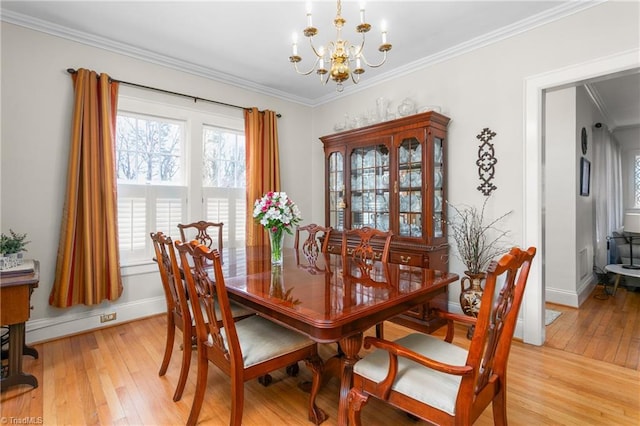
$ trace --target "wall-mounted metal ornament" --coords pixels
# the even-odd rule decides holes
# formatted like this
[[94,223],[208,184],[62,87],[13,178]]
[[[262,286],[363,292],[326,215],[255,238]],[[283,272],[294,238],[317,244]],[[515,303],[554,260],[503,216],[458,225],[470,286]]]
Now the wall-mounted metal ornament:
[[476,136],[476,138],[483,142],[479,145],[478,154],[478,160],[475,162],[478,168],[479,177],[481,184],[476,188],[486,196],[489,196],[497,187],[492,183],[495,173],[495,165],[497,161],[493,144],[489,142],[497,135],[488,128],[484,128],[481,133]]

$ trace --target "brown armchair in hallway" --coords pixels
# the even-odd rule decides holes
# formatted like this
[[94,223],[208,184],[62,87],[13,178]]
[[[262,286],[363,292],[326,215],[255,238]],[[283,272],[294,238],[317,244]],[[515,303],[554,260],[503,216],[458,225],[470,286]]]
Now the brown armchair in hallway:
[[[514,248],[497,262],[492,262],[488,269],[480,311],[477,318],[444,312],[440,313],[448,322],[445,340],[429,335],[414,333],[393,342],[370,337],[365,338],[365,349],[374,346],[375,350],[355,364],[353,386],[349,394],[349,418],[352,425],[360,425],[360,412],[371,395],[424,420],[439,425],[471,425],[491,402],[493,408],[494,424],[507,425],[506,400],[507,384],[506,368],[519,309],[521,304],[531,264],[536,252],[536,248],[532,247],[525,251]],[[453,320],[475,325],[475,331],[468,350],[452,344],[453,336]],[[498,278],[505,281],[496,296]]]
[[[230,425],[241,425],[244,405],[244,382],[262,376],[276,369],[287,368],[287,372],[295,371],[289,367],[303,359],[313,372],[313,379],[309,400],[309,419],[318,424],[325,420],[326,414],[315,405],[315,399],[320,386],[320,376],[322,368],[322,362],[317,352],[317,344],[306,336],[277,324],[257,315],[235,322],[231,313],[229,300],[218,252],[196,242],[186,243],[175,242],[185,274],[190,302],[194,305],[202,305],[203,309],[193,309],[196,324],[198,363],[196,390],[187,424],[192,426],[197,423],[207,386],[209,362],[213,363],[224,373],[230,376],[231,388],[231,408]],[[215,286],[205,265],[212,264],[215,277]],[[215,310],[219,307],[219,315]],[[217,297],[211,297],[214,293]]]

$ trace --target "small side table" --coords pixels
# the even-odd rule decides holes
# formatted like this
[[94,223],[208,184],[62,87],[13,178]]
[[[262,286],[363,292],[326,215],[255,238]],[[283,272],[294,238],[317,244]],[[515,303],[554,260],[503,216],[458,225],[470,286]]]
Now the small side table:
[[614,285],[613,296],[615,294],[619,285],[620,280],[622,276],[628,276],[640,278],[640,269],[632,269],[624,268],[622,264],[610,264],[605,266],[605,270],[616,274],[616,277]]
[[26,267],[32,266],[23,272],[18,268],[16,272],[4,271],[0,275],[0,325],[9,326],[8,363],[7,374],[0,377],[0,391],[5,391],[8,387],[16,385],[29,385],[35,388],[38,384],[37,377],[22,371],[22,355],[29,355],[38,359],[37,349],[25,345],[25,324],[30,316],[30,298],[34,288],[38,287],[39,279],[39,262],[35,260],[25,261]]

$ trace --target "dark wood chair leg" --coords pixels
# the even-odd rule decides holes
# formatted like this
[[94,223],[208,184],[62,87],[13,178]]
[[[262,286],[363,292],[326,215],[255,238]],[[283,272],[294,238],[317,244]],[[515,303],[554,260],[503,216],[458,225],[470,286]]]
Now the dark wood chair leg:
[[188,376],[190,366],[192,351],[192,339],[191,334],[183,330],[183,350],[180,374],[174,395],[172,399],[176,402],[180,400],[185,387]]
[[199,414],[202,407],[203,400],[207,385],[208,369],[209,362],[205,351],[200,347],[198,350],[198,360],[197,377],[196,388],[189,417],[187,421],[187,426],[195,426],[198,420]]
[[170,312],[167,316],[167,335],[166,339],[165,350],[162,363],[159,372],[159,376],[165,375],[171,358],[174,343],[175,333],[175,326],[172,315]]
[[356,389],[351,389],[348,396],[348,409],[349,425],[354,426],[361,426],[361,411],[364,406],[368,401],[368,395],[365,395]]

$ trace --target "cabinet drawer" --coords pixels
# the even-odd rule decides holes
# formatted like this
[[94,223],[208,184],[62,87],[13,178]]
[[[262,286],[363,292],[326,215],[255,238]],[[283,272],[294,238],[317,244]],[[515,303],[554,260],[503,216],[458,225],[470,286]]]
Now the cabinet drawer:
[[392,251],[390,255],[389,263],[402,264],[412,266],[417,266],[422,267],[424,264],[424,255],[417,253],[404,252]]

